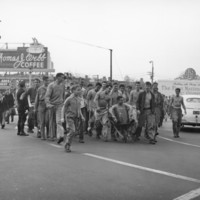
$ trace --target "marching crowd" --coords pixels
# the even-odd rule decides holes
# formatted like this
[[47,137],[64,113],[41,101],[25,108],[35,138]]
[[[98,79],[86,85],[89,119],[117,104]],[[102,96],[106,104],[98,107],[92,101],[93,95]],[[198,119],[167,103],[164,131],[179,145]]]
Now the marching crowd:
[[[5,122],[9,123],[9,117],[12,121],[15,114],[14,104],[16,106],[18,115],[17,131],[17,135],[24,136],[28,136],[28,133],[34,133],[34,128],[37,127],[37,137],[43,140],[47,140],[55,141],[59,144],[63,141],[66,152],[71,152],[71,146],[74,135],[78,135],[80,143],[84,143],[84,137],[86,133],[90,136],[95,135],[97,139],[103,139],[105,142],[111,140],[116,141],[121,139],[125,142],[129,139],[136,142],[140,140],[142,130],[144,127],[144,136],[150,144],[156,144],[158,132],[158,128],[162,126],[163,121],[169,116],[172,120],[173,128],[173,133],[175,138],[179,137],[179,133],[181,124],[182,112],[182,107],[186,111],[183,99],[180,95],[180,89],[176,87],[175,94],[170,99],[158,91],[158,83],[145,82],[145,88],[141,88],[140,82],[136,82],[134,88],[117,82],[111,83],[104,81],[98,82],[94,85],[90,83],[86,86],[81,82],[80,84],[72,83],[66,87],[65,80],[66,76],[62,73],[57,73],[54,81],[50,82],[49,76],[43,76],[42,84],[40,79],[34,79],[33,86],[27,89],[24,81],[20,81],[16,93],[6,91],[3,95],[0,93],[0,119],[1,129],[5,128]],[[24,128],[26,121],[28,126],[27,133]]]

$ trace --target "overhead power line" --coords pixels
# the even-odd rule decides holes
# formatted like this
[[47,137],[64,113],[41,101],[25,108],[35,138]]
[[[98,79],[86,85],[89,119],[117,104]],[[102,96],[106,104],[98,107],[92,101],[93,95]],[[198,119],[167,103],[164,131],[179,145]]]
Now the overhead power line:
[[76,40],[67,38],[60,36],[55,35],[57,36],[55,37],[58,37],[64,40],[65,40],[76,43],[85,45],[89,46],[103,49],[108,50],[109,50],[111,49],[100,46],[89,43]]

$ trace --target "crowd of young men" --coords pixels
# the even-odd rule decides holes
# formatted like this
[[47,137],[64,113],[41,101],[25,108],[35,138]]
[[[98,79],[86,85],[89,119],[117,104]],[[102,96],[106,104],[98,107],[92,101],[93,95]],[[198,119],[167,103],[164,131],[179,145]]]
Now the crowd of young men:
[[[171,100],[169,106],[169,101],[158,90],[158,84],[154,83],[146,82],[144,88],[141,89],[140,82],[136,82],[133,90],[131,86],[126,87],[124,84],[119,84],[115,82],[111,84],[105,81],[96,83],[94,87],[90,82],[85,88],[83,84],[77,84],[73,83],[69,86],[65,88],[65,77],[63,73],[57,73],[54,81],[50,83],[49,77],[44,75],[42,86],[39,79],[35,79],[32,87],[26,89],[24,80],[20,82],[16,95],[16,101],[18,113],[18,128],[17,135],[25,136],[29,135],[24,130],[26,119],[28,124],[28,133],[33,133],[35,126],[37,129],[37,137],[46,140],[57,141],[58,144],[65,141],[65,148],[66,152],[71,152],[71,146],[74,135],[79,134],[79,143],[84,143],[84,135],[88,134],[89,136],[96,135],[97,140],[101,138],[105,141],[111,140],[118,141],[118,136],[122,136],[124,140],[128,140],[125,136],[125,132],[131,132],[130,136],[132,140],[136,141],[140,140],[141,132],[144,127],[145,137],[150,144],[157,144],[156,136],[159,134],[157,129],[161,126],[165,116],[170,112],[173,123],[173,129],[174,137],[179,137],[179,133],[181,122],[181,105],[186,111],[183,100],[180,96],[180,89],[176,89],[176,95]],[[0,97],[0,121],[3,129],[5,124],[2,120],[4,110],[1,109],[6,106],[1,106],[4,103]],[[130,129],[130,124],[134,124],[135,129]],[[10,106],[13,107],[14,103]]]

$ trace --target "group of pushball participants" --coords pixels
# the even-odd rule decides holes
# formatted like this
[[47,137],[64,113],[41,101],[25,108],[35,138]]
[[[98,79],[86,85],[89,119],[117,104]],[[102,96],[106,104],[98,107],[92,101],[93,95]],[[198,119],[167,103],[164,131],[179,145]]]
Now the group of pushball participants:
[[[50,82],[49,76],[43,76],[43,85],[39,79],[34,79],[34,85],[26,90],[25,81],[20,81],[16,96],[16,100],[18,115],[18,128],[17,135],[24,136],[29,136],[23,129],[28,115],[28,133],[33,133],[34,127],[37,127],[37,137],[43,140],[47,139],[52,141],[56,140],[58,144],[64,142],[64,147],[66,152],[71,152],[71,146],[73,138],[78,132],[80,143],[84,143],[84,134],[91,136],[95,133],[97,139],[103,138],[107,142],[109,138],[116,142],[119,138],[115,131],[123,133],[129,130],[134,141],[140,140],[142,129],[145,126],[145,131],[144,136],[150,144],[157,144],[156,136],[159,134],[158,129],[162,124],[165,115],[169,114],[173,125],[173,133],[175,138],[179,137],[179,133],[181,124],[182,112],[182,106],[186,114],[186,108],[183,99],[180,95],[180,89],[176,88],[175,93],[170,100],[158,91],[158,83],[145,82],[145,86],[142,90],[140,82],[136,82],[133,90],[131,86],[126,87],[124,84],[118,84],[117,82],[111,83],[104,81],[102,83],[98,82],[94,85],[89,83],[86,88],[82,84],[71,83],[69,87],[65,87],[65,75],[62,73],[57,73],[54,81]],[[130,124],[134,124],[134,129],[130,130]]]

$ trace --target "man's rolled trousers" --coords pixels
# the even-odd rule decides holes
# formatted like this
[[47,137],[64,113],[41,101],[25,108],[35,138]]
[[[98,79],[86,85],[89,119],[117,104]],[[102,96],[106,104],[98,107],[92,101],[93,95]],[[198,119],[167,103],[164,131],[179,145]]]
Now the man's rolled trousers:
[[[38,129],[38,134],[37,136],[44,140],[49,136],[49,111],[46,106],[45,100],[45,96],[47,88],[49,81],[47,76],[43,76],[43,80],[44,84],[37,90],[37,94],[35,100],[35,112],[37,113]],[[45,131],[45,127],[46,129],[46,134]]]
[[[142,126],[143,128],[146,124],[146,133],[145,135],[147,139],[152,140],[154,139],[155,135],[155,126],[154,128],[155,122],[155,99],[154,95],[150,90],[149,92],[145,91],[140,93],[137,102],[137,111],[138,109],[140,113],[139,115],[138,126],[136,132],[136,136],[139,137],[140,137],[142,129]],[[150,96],[149,103],[148,108],[146,105],[146,98],[149,98],[148,96]]]
[[[39,121],[38,125],[40,130],[41,136],[42,139],[46,139],[49,135],[48,136],[49,132],[49,112],[47,108],[44,99],[43,101],[39,101],[37,116],[38,114],[38,123]],[[45,132],[45,127],[46,129],[46,135]]]

